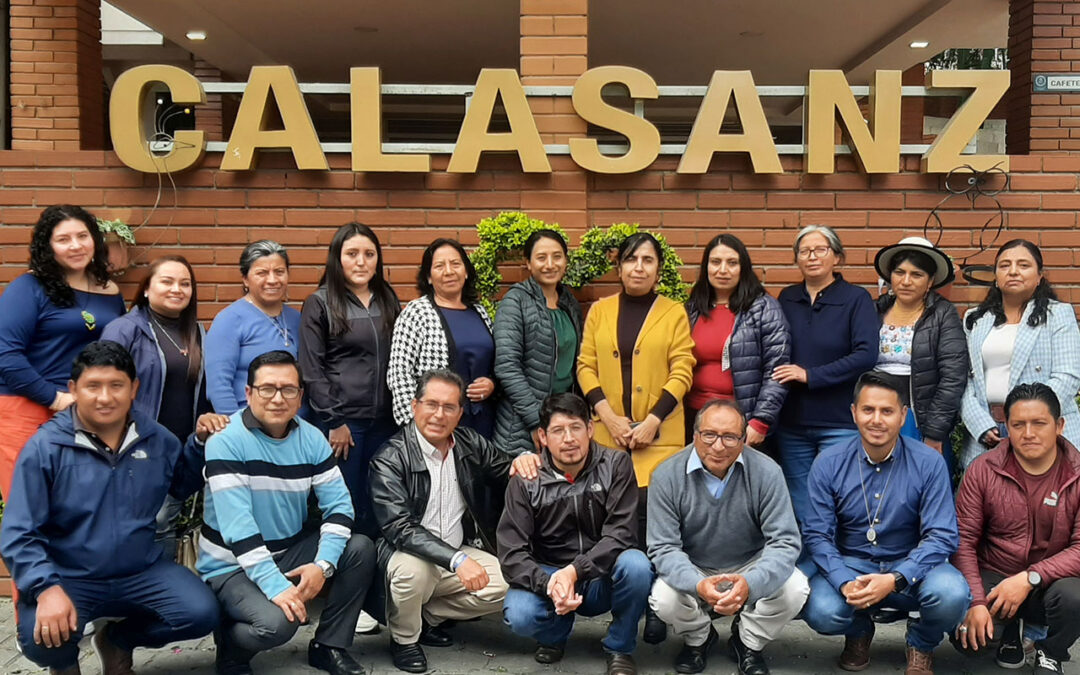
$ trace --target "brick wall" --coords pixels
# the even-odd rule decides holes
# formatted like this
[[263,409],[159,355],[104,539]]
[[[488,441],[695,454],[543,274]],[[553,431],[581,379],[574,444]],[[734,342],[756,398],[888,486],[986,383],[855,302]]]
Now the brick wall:
[[[335,228],[353,218],[373,226],[383,241],[389,277],[403,299],[415,297],[414,279],[422,248],[436,236],[454,236],[474,246],[476,222],[502,210],[520,210],[568,229],[575,244],[586,227],[625,221],[662,231],[687,263],[684,278],[694,279],[702,245],[718,232],[729,231],[746,241],[759,272],[773,292],[799,278],[789,249],[796,230],[809,223],[825,223],[837,228],[848,250],[847,278],[871,287],[877,281],[870,264],[877,249],[907,235],[921,234],[928,211],[943,198],[938,177],[916,174],[917,158],[905,158],[905,174],[873,177],[857,172],[849,159],[839,158],[837,175],[811,176],[801,173],[802,158],[784,157],[784,176],[756,176],[741,157],[718,157],[704,176],[678,176],[673,158],[660,158],[649,171],[623,177],[586,175],[553,157],[553,174],[523,174],[514,157],[484,157],[476,174],[460,176],[445,174],[446,157],[433,157],[433,171],[425,175],[351,173],[346,155],[332,155],[330,173],[307,173],[287,168],[288,157],[265,156],[258,171],[249,174],[225,173],[214,168],[221,155],[209,155],[202,168],[176,177],[176,193],[165,180],[157,211],[150,211],[158,196],[157,178],[127,170],[110,152],[0,152],[0,282],[6,283],[25,270],[31,227],[42,207],[64,201],[82,204],[101,216],[120,217],[136,225],[149,215],[149,224],[139,229],[132,257],[138,266],[123,281],[128,296],[148,261],[167,252],[186,255],[197,269],[202,318],[207,319],[241,294],[237,258],[248,241],[271,236],[288,246],[293,262],[290,299],[300,302],[315,286],[325,260],[325,249]],[[1009,229],[998,243],[1015,236],[1029,237],[1043,247],[1049,276],[1064,300],[1080,303],[1080,233],[1077,225],[1079,156],[1031,156],[1012,158],[1012,189],[999,197],[1009,213]],[[965,200],[955,197],[944,208],[942,245],[956,257],[976,251],[979,228],[991,211],[982,207],[974,214]],[[979,300],[985,291],[960,283],[953,288],[952,297],[962,304]],[[610,279],[581,293],[585,300],[611,293]],[[506,279],[520,279],[520,267],[508,265]],[[991,262],[993,254],[987,251],[972,262]]]
[[100,2],[96,0],[10,0],[10,91],[12,148],[31,150],[62,150],[99,149],[104,147],[104,93],[100,25]]
[[1080,149],[1080,94],[1050,94],[1033,92],[1033,78],[1040,73],[1057,73],[1080,72],[1080,2],[1036,2],[1032,0],[1010,0],[1009,41],[1010,69],[1013,75],[1008,100],[1008,151],[1012,153],[1076,151]]

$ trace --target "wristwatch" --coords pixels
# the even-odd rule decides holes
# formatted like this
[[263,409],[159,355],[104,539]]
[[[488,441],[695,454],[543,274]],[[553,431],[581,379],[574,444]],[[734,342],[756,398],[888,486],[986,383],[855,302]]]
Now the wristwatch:
[[895,582],[894,587],[894,592],[902,592],[908,586],[908,582],[906,578],[902,573],[898,571],[894,571],[892,574],[894,578]]
[[1041,585],[1042,579],[1040,574],[1033,570],[1028,570],[1027,574],[1027,578],[1028,582],[1032,587],[1037,588]]
[[328,579],[332,577],[335,572],[335,568],[332,564],[327,561],[323,560],[318,560],[314,562],[321,570],[323,572],[324,578]]

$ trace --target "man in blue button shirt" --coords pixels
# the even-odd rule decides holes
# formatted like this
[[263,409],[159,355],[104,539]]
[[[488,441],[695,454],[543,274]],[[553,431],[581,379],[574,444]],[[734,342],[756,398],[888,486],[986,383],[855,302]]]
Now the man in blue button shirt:
[[881,606],[920,613],[919,619],[908,624],[906,675],[932,675],[932,650],[963,620],[971,595],[962,574],[947,562],[958,546],[957,524],[946,466],[941,454],[923,443],[899,435],[907,410],[895,382],[875,370],[861,376],[856,385],[852,412],[860,437],[834,446],[816,458],[809,477],[809,504],[803,531],[805,545],[819,571],[810,579],[811,593],[802,616],[817,633],[846,636],[845,645],[838,664],[843,670],[859,671],[869,666],[869,648],[875,631],[869,612]]

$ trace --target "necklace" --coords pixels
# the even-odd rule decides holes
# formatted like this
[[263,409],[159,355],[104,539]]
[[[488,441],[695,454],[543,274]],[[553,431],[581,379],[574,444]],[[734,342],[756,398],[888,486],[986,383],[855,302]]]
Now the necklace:
[[860,477],[860,484],[862,491],[868,524],[868,528],[866,532],[866,538],[871,544],[876,545],[877,537],[877,533],[875,527],[880,521],[878,517],[894,470],[894,465],[890,465],[889,474],[879,497],[877,508],[872,517],[871,514],[863,475],[862,464],[862,458],[858,458],[857,461]]
[[88,296],[79,304],[80,312],[80,317],[84,322],[85,327],[89,331],[93,331],[96,327],[96,318],[94,314],[87,309],[90,298],[90,282],[87,278],[87,287],[86,291],[72,287],[73,291],[85,292]]
[[895,304],[888,314],[889,318],[888,323],[898,326],[903,326],[914,325],[925,310],[921,306],[913,311],[903,311]]
[[290,346],[288,330],[280,321],[282,317],[283,311],[276,317],[272,317],[256,305],[247,295],[243,298],[259,311],[274,327],[283,340],[284,344],[286,347]]
[[172,337],[161,323],[157,321],[157,319],[151,315],[151,320],[156,325],[159,330],[169,341],[180,352],[182,356],[187,357],[188,355],[188,348],[181,347]]

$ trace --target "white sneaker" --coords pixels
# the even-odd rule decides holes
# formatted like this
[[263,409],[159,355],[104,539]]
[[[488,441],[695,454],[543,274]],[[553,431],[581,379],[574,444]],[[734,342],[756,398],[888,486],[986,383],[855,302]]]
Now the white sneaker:
[[355,633],[369,635],[377,634],[380,630],[380,626],[376,620],[366,612],[362,611],[356,624]]

